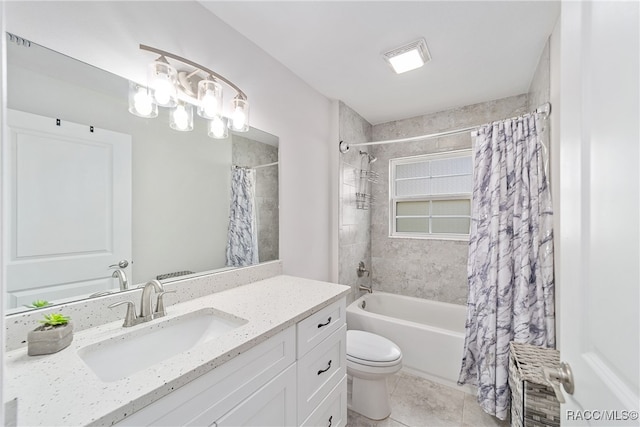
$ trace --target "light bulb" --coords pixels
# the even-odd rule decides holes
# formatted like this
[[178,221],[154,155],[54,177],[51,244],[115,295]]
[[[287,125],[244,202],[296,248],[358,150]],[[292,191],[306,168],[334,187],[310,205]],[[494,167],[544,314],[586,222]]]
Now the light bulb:
[[215,116],[211,121],[209,126],[210,134],[213,138],[219,138],[217,139],[225,138],[226,128],[224,122],[220,116]]
[[170,81],[165,78],[159,77],[154,80],[153,86],[154,92],[154,96],[158,104],[162,105],[166,105],[171,101],[172,89],[172,85]]
[[153,107],[151,97],[147,93],[146,88],[139,88],[134,96],[134,108],[140,115],[144,116],[148,116],[151,114]]
[[186,130],[189,126],[189,116],[184,106],[182,105],[178,105],[173,113],[173,117],[176,128],[180,130]]
[[157,109],[157,105],[154,101],[152,96],[148,89],[132,81],[129,81],[128,102],[128,110],[130,113],[143,118],[152,118],[157,117],[158,113]]
[[232,125],[234,130],[241,130],[245,127],[246,123],[246,115],[243,108],[238,106],[235,109],[232,116]]
[[206,116],[209,117],[214,117],[218,113],[217,108],[217,100],[215,96],[211,91],[207,91],[202,101],[202,107]]

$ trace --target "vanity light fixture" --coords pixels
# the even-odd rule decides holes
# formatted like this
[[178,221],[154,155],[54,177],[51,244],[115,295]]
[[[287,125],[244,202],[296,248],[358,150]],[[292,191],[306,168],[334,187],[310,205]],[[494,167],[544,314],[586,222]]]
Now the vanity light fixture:
[[189,131],[193,130],[193,106],[185,101],[178,101],[176,106],[172,110],[170,114],[170,128],[180,131]]
[[154,118],[158,116],[158,108],[153,99],[153,95],[150,90],[146,87],[131,81],[129,83],[129,93],[128,97],[129,103],[129,112],[140,117],[149,118]]
[[177,72],[175,68],[171,66],[165,57],[162,56],[148,66],[148,86],[152,91],[154,100],[157,105],[164,107],[173,107],[177,105],[177,89],[176,85],[177,79]]
[[[249,105],[245,93],[237,86],[229,80],[209,69],[187,59],[146,45],[140,45],[140,49],[161,55],[148,66],[147,87],[130,81],[129,88],[129,111],[135,115],[147,118],[158,117],[158,106],[170,108],[170,128],[180,131],[193,131],[193,111],[196,110],[198,115],[208,121],[208,136],[221,140],[228,136],[228,128],[239,133],[249,131]],[[223,117],[223,88],[221,82],[235,90],[236,94],[232,101],[230,119]],[[188,67],[188,70],[176,69],[168,60]]]
[[422,66],[431,59],[431,57],[424,39],[420,39],[411,43],[410,43],[384,53],[383,57],[389,64],[397,74],[403,73],[412,70],[416,69]]
[[208,136],[209,136],[215,139],[224,139],[228,137],[228,127],[226,122],[226,118],[221,116],[217,116],[210,120],[208,126]]

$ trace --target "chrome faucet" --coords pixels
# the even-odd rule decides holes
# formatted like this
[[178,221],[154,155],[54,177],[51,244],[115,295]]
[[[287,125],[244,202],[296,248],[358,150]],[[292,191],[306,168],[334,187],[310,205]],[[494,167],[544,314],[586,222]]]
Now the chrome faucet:
[[[152,312],[152,308],[151,293],[153,289],[155,292],[157,294],[159,299],[161,294],[165,292],[162,284],[157,280],[153,280],[146,283],[143,288],[141,300],[140,313],[139,317],[150,320],[154,317],[155,312]],[[163,312],[162,315],[156,317],[161,317],[165,314]]]
[[359,285],[359,288],[357,288],[361,291],[367,291],[369,293],[373,293],[372,286]]
[[[140,306],[140,313],[136,316],[135,309],[135,304],[131,301],[123,301],[112,304],[107,307],[112,308],[126,303],[127,309],[123,326],[126,327],[134,326],[141,323],[165,316],[165,311],[163,298],[166,293],[175,293],[175,290],[169,291],[165,291],[163,285],[157,280],[148,281],[143,287]],[[152,290],[157,294],[156,310],[152,309]]]
[[120,288],[121,291],[129,289],[128,284],[128,280],[125,271],[121,269],[118,269],[113,272],[112,277],[118,279]]

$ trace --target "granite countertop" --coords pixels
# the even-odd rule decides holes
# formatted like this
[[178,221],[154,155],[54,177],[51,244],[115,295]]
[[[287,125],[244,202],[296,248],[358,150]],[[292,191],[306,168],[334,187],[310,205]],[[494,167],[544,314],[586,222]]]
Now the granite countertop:
[[[166,317],[125,329],[121,320],[75,333],[70,347],[51,355],[29,357],[26,347],[6,353],[5,362],[5,400],[18,399],[17,425],[77,426],[82,425],[111,425],[194,379],[253,347],[344,296],[350,288],[346,286],[288,276],[278,276],[246,285],[167,307]],[[171,358],[117,381],[107,382],[101,381],[78,356],[78,350],[88,345],[204,308],[213,308],[247,320],[247,323]]]

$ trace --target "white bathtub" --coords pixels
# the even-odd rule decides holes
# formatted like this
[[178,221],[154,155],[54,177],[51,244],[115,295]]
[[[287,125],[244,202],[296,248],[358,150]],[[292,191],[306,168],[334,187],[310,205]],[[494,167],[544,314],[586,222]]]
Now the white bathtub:
[[409,371],[449,385],[456,384],[459,374],[464,343],[464,328],[466,316],[466,307],[458,305],[380,292],[363,295],[347,307],[347,321],[348,329],[365,330],[388,338],[399,346],[403,354],[403,367]]

